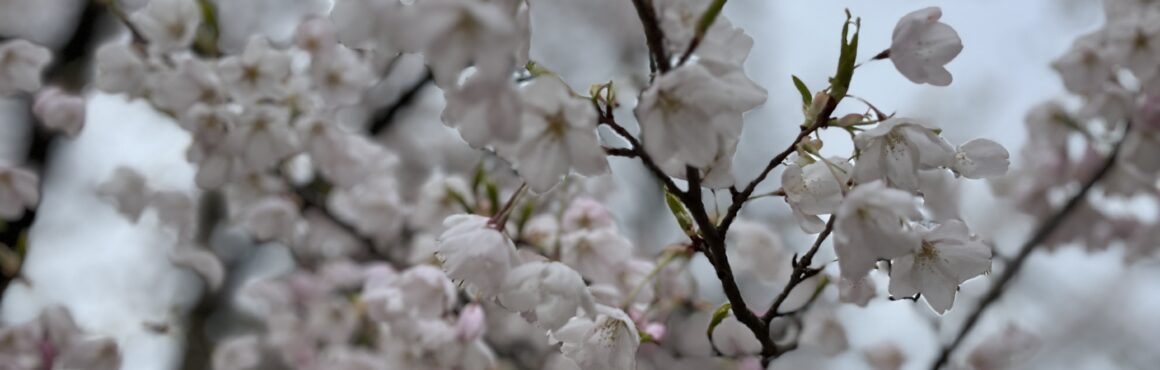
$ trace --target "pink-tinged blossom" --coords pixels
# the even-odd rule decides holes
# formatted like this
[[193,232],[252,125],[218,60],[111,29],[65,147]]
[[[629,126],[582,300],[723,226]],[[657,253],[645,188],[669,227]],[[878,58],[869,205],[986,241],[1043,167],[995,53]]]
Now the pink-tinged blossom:
[[963,49],[962,41],[956,31],[948,25],[939,21],[942,15],[941,9],[937,7],[928,7],[910,13],[902,17],[894,29],[892,36],[891,47],[889,51],[891,60],[897,69],[908,79],[917,84],[925,83],[937,86],[948,86],[952,81],[952,76],[944,66],[956,57]]
[[901,257],[919,249],[920,241],[917,235],[908,227],[906,222],[920,216],[916,197],[905,191],[889,188],[880,180],[856,186],[841,204],[834,216],[837,220],[834,228],[835,244],[834,248],[837,255],[842,277],[848,279],[859,279],[871,270],[877,260]]
[[873,280],[869,278],[869,274],[858,278],[851,278],[841,277],[838,282],[839,298],[839,302],[855,304],[860,307],[865,307],[877,294],[876,289],[876,285]]
[[1042,345],[1042,340],[1035,334],[1014,324],[1008,324],[1004,329],[987,337],[967,355],[966,361],[972,370],[1011,370],[1024,368],[1027,362],[1033,358]]
[[584,229],[597,229],[609,227],[615,227],[615,221],[606,206],[598,200],[587,197],[579,197],[572,200],[568,207],[565,211],[562,220],[562,231],[569,232]]
[[632,242],[612,228],[603,228],[594,230],[581,230],[568,233],[562,236],[560,240],[560,256],[559,261],[575,269],[583,276],[590,279],[599,279],[606,282],[616,276],[617,271],[616,266],[632,258],[633,248]]
[[959,285],[968,279],[984,274],[991,269],[991,249],[970,233],[965,224],[957,220],[950,220],[928,230],[919,230],[922,235],[921,247],[906,255],[895,258],[892,262],[889,292],[896,297],[906,297],[921,293],[923,297],[937,313],[942,314],[951,308]]
[[1106,48],[1100,34],[1092,34],[1077,39],[1067,53],[1052,63],[1052,67],[1059,73],[1067,90],[1074,93],[1086,96],[1097,95],[1101,93],[1114,76],[1113,62],[1107,57]]
[[40,89],[42,84],[42,72],[52,59],[51,51],[46,48],[21,39],[0,43],[0,98],[20,92],[31,93]]

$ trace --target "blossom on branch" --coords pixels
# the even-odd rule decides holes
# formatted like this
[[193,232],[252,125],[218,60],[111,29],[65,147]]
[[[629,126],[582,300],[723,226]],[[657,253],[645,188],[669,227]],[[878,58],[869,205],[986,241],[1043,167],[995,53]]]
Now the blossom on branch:
[[943,12],[937,7],[928,7],[910,13],[901,18],[893,30],[891,46],[889,50],[890,58],[895,66],[907,79],[919,84],[925,83],[937,86],[948,86],[952,81],[952,75],[943,67],[956,57],[963,49],[962,42],[956,31],[948,25],[939,21]]

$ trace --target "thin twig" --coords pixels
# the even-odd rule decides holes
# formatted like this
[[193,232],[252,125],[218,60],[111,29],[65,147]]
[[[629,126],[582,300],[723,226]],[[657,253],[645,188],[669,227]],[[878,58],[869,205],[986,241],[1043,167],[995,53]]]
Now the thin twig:
[[643,27],[647,45],[653,60],[653,66],[662,74],[667,73],[670,69],[671,65],[664,44],[664,34],[660,27],[659,20],[650,0],[631,0],[641,21]]
[[612,156],[616,156],[632,158],[639,156],[634,149],[628,148],[603,147],[603,149],[607,155]]
[[1086,181],[1077,193],[1070,198],[1063,208],[1053,215],[1037,229],[1031,238],[1024,243],[1016,256],[991,288],[983,297],[977,307],[968,317],[960,331],[949,345],[945,346],[932,366],[931,370],[938,370],[947,363],[954,351],[977,324],[983,312],[998,300],[1013,279],[1021,270],[1025,262],[1037,246],[1050,236],[1084,200],[1090,190],[1110,173],[1117,160],[1121,147],[1129,134],[1132,122],[1128,121],[1125,126],[1123,136],[1116,144],[1100,168],[1090,179]]
[[830,99],[823,108],[814,118],[808,127],[803,127],[797,136],[785,150],[773,157],[755,179],[750,182],[743,190],[734,193],[733,201],[718,226],[722,233],[726,233],[742,207],[759,184],[779,165],[794,152],[798,143],[816,131],[826,126],[832,113],[837,108],[838,100]]
[[793,261],[794,269],[789,280],[770,307],[761,317],[763,321],[767,324],[775,318],[781,316],[780,308],[793,290],[804,281],[817,274],[822,270],[817,268],[811,268],[812,259],[818,251],[823,243],[831,233],[833,229],[835,217],[831,217],[827,223],[824,230],[820,233],[811,247],[800,259]]

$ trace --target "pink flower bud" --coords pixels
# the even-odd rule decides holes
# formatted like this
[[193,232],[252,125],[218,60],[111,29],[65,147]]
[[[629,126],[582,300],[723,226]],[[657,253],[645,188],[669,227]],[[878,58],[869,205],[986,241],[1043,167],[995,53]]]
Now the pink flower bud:
[[476,304],[469,304],[460,313],[459,318],[456,324],[456,336],[463,342],[472,341],[479,338],[484,334],[486,327],[485,313],[480,305]]

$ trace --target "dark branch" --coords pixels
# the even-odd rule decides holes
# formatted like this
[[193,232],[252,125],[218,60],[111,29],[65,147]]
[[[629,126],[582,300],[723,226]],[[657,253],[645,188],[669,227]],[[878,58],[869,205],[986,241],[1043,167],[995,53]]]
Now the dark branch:
[[824,229],[818,236],[809,250],[798,259],[793,262],[794,268],[792,273],[790,279],[766,312],[761,317],[763,321],[767,324],[775,318],[781,316],[780,308],[793,290],[802,282],[819,273],[821,269],[809,267],[813,258],[820,248],[820,247],[832,232],[835,220],[835,217],[831,216]]
[[950,344],[945,346],[930,369],[937,370],[947,363],[954,351],[975,326],[985,310],[998,300],[1013,279],[1021,270],[1026,260],[1038,245],[1049,237],[1085,199],[1089,191],[1109,174],[1116,162],[1122,145],[1130,132],[1132,123],[1130,120],[1125,126],[1123,136],[1116,144],[1102,165],[1094,175],[1084,183],[1080,190],[1068,200],[1064,207],[1054,214],[1037,229],[1031,238],[1022,245],[1017,255],[996,281],[989,291],[985,294],[976,308],[968,317],[963,326]]
[[606,154],[610,156],[616,156],[632,158],[639,156],[636,151],[630,148],[603,147]]
[[670,69],[670,62],[664,44],[664,34],[660,27],[656,11],[650,0],[631,0],[641,21],[646,38],[646,42],[656,68],[662,74],[667,73]]
[[368,130],[371,135],[374,136],[379,134],[395,122],[395,118],[400,114],[402,110],[411,105],[417,98],[419,93],[429,84],[433,81],[433,75],[428,69],[421,79],[405,91],[393,104],[379,109],[374,112]]

